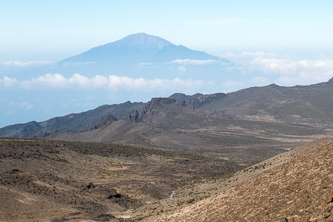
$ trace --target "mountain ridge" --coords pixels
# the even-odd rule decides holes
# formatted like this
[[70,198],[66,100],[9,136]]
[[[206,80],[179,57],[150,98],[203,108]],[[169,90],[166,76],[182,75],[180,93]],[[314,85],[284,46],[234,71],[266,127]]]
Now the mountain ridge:
[[[80,113],[75,114],[75,113],[70,114],[60,117],[55,117],[45,121],[40,122],[32,121],[27,123],[21,124],[17,124],[5,127],[0,129],[0,133],[2,137],[11,137],[15,134],[19,137],[27,138],[36,137],[50,133],[58,131],[85,131],[90,130],[102,125],[99,125],[106,119],[110,119],[110,118],[114,120],[123,118],[127,115],[142,107],[144,103],[132,103],[128,101],[124,103],[111,105],[103,105],[95,109]],[[21,136],[17,135],[21,134]]]
[[272,85],[262,87],[254,87],[227,94],[221,93],[207,95],[197,94],[190,96],[183,94],[174,94],[167,98],[153,98],[147,103],[126,103],[117,105],[105,106],[83,113],[50,119],[42,123],[33,122],[5,127],[0,129],[0,137],[40,138],[52,140],[58,140],[115,143],[148,147],[166,150],[177,150],[219,158],[226,158],[246,164],[250,162],[257,162],[282,152],[287,149],[312,140],[332,135],[333,111],[333,88],[330,82],[305,86],[283,87]]
[[[207,111],[220,113],[234,117],[242,118],[271,116],[272,120],[274,119],[279,122],[284,121],[290,121],[310,124],[311,122],[316,123],[322,123],[333,120],[330,116],[333,114],[332,99],[330,95],[333,93],[333,78],[327,82],[304,86],[283,87],[273,84],[261,87],[253,87],[226,94],[225,93],[203,94],[198,93],[190,96],[180,93],[176,93],[164,99],[158,98],[153,99],[148,103],[136,103],[126,102],[121,104],[107,105],[101,106],[96,109],[76,114],[71,114],[61,117],[57,117],[38,123],[33,121],[26,124],[15,124],[19,127],[25,127],[22,131],[28,132],[30,124],[32,129],[39,128],[43,128],[48,133],[57,130],[87,130],[94,127],[93,123],[111,114],[118,119],[138,115],[141,108],[151,103],[157,105],[167,106],[176,102],[175,100],[183,102],[178,104],[199,108]],[[15,134],[5,133],[6,130],[16,126],[12,125],[0,129],[0,136],[15,136]],[[64,126],[54,127],[49,127],[59,121],[64,123]],[[72,124],[78,119],[84,118],[81,116],[85,116],[84,122]]]

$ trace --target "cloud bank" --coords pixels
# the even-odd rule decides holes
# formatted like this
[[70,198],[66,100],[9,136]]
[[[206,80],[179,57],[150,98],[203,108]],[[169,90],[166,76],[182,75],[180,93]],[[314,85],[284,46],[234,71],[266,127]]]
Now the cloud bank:
[[38,66],[52,64],[55,62],[47,61],[30,61],[26,62],[16,61],[6,61],[0,64],[3,64],[1,65],[12,67],[21,67]]
[[166,64],[171,64],[188,65],[203,65],[212,64],[216,62],[216,60],[201,60],[185,59],[178,59],[174,60]]
[[229,67],[230,70],[237,70],[242,72],[246,76],[252,76],[252,82],[255,83],[264,83],[262,84],[274,83],[287,86],[301,84],[312,84],[318,82],[323,82],[333,77],[333,59],[311,60],[302,60],[289,58],[288,56],[280,56],[272,53],[256,52],[243,52],[239,54],[233,54],[229,53],[220,55],[225,57],[233,62],[233,66]]
[[179,78],[175,78],[171,80],[165,79],[154,79],[134,78],[113,75],[105,76],[97,75],[91,78],[75,73],[71,77],[67,78],[60,74],[47,74],[28,80],[19,80],[15,78],[10,78],[6,76],[2,79],[0,79],[0,84],[1,88],[24,89],[24,90],[37,89],[42,89],[46,90],[53,89],[80,89],[84,90],[91,89],[105,89],[115,91],[120,91],[124,90],[128,91],[151,92],[157,91],[162,92],[175,91],[173,90],[192,91],[199,90],[213,84],[212,82],[205,82],[201,80],[196,80],[188,79],[184,80]]

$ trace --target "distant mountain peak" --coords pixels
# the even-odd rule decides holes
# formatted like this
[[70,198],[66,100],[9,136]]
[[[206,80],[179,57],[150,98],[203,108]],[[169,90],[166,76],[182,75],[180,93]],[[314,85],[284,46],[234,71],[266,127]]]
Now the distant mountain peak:
[[[133,46],[143,46],[147,47],[152,46],[159,47],[157,48],[161,49],[166,46],[173,45],[175,45],[166,40],[156,36],[145,34],[147,33],[136,33],[138,34],[134,34],[126,36],[126,37],[115,42],[114,43],[120,46],[126,46],[124,45]],[[111,44],[113,43],[108,43]]]
[[81,54],[64,59],[60,63],[67,65],[71,63],[77,63],[81,64],[85,63],[89,64],[91,63],[114,64],[121,65],[136,64],[144,62],[149,63],[155,63],[153,62],[161,63],[170,62],[176,59],[197,59],[195,60],[219,59],[219,58],[206,53],[193,50],[181,45],[178,46],[162,38],[144,33],[139,33],[135,34],[129,35],[120,40],[95,47]]

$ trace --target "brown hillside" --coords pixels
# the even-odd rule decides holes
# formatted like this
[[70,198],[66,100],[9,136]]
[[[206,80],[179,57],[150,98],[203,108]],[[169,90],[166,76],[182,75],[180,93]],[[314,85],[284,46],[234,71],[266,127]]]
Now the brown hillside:
[[256,177],[235,186],[221,193],[216,196],[196,203],[173,212],[161,215],[158,217],[150,218],[146,221],[333,221],[333,139],[327,139],[325,140],[320,140],[310,144],[315,150],[295,158]]
[[[113,144],[54,141],[23,139],[0,138],[0,221],[13,221],[17,222],[38,221],[120,221],[134,210],[137,214],[137,218],[154,214],[154,204],[170,199],[176,189],[186,186],[191,182],[204,180],[214,177],[219,177],[230,174],[243,167],[230,161],[207,158],[186,154]],[[145,211],[136,210],[143,206]]]
[[142,107],[141,111],[130,115],[125,119],[105,121],[105,124],[97,125],[92,130],[84,131],[59,131],[45,135],[41,135],[43,139],[74,141],[114,143],[156,148],[164,150],[179,151],[216,158],[227,159],[240,163],[249,164],[257,163],[276,155],[285,152],[285,148],[292,148],[313,140],[327,137],[333,133],[329,128],[319,128],[311,126],[296,124],[266,122],[263,120],[257,121],[243,120],[219,113],[211,113],[206,110],[198,108],[194,108],[181,101],[169,98],[154,98]]

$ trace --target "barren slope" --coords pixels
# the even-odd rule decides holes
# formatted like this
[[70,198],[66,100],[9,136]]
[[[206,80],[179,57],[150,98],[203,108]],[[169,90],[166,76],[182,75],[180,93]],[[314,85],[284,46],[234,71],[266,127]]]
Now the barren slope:
[[316,139],[326,137],[333,134],[327,129],[322,129],[304,125],[281,123],[280,124],[261,121],[253,121],[236,119],[224,114],[211,114],[207,111],[198,108],[194,108],[178,100],[167,98],[154,98],[142,107],[141,111],[128,116],[128,119],[122,119],[115,121],[111,121],[104,125],[85,132],[71,131],[67,132],[59,131],[48,135],[45,139],[61,140],[105,142],[117,143],[171,150],[184,151],[196,154],[210,157],[226,159],[243,163],[257,163],[285,151],[285,148],[293,148],[299,145]]
[[[192,181],[228,174],[240,168],[240,166],[229,161],[212,159],[190,155],[121,145],[93,143],[52,141],[0,138],[0,221],[80,221],[84,220],[105,221],[115,221],[124,216],[122,212],[129,212],[138,208],[164,199],[168,199],[175,189],[182,187]],[[136,215],[140,217],[149,215],[152,209]]]
[[[273,168],[249,180],[239,184],[213,197],[201,201],[173,212],[147,219],[147,221],[326,221],[333,221],[333,139],[326,139],[313,142],[303,147],[303,151],[298,149],[299,153],[308,150],[313,150],[305,154],[298,157],[296,157],[281,165]],[[297,148],[294,154],[297,155]]]

